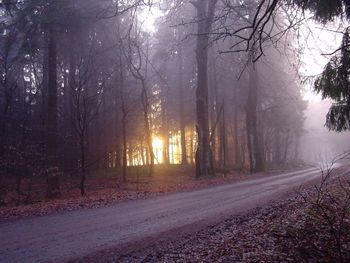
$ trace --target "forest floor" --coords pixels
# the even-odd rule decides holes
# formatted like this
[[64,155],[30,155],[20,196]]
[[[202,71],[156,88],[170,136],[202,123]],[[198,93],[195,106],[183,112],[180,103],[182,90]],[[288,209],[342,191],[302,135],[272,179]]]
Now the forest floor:
[[[54,199],[46,199],[44,189],[46,188],[44,180],[23,180],[21,187],[21,194],[20,198],[15,190],[9,191],[4,196],[2,202],[4,205],[0,206],[0,221],[4,221],[33,216],[39,216],[66,211],[70,211],[88,208],[106,207],[121,201],[141,199],[177,192],[196,190],[243,180],[264,177],[290,170],[290,168],[281,168],[262,173],[251,175],[245,172],[233,172],[229,173],[225,176],[219,174],[215,177],[196,179],[194,173],[188,169],[167,169],[159,168],[153,177],[143,176],[133,174],[126,183],[110,174],[97,175],[88,179],[86,185],[86,195],[82,197],[78,188],[79,183],[79,179],[66,179],[61,181],[61,197]],[[12,182],[12,189],[15,189],[14,182]]]
[[155,243],[140,248],[136,246],[123,253],[117,250],[110,250],[88,256],[78,260],[78,262],[105,262],[239,262],[350,262],[350,184],[349,177],[338,180],[333,180],[322,185],[317,188],[310,188],[294,194],[287,199],[272,203],[264,208],[257,208],[241,215],[233,216],[224,221],[210,226],[194,233],[187,233],[172,239],[164,239]]

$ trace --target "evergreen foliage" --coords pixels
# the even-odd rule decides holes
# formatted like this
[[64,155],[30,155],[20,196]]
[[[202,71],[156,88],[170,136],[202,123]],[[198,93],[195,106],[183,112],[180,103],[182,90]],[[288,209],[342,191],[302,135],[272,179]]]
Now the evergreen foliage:
[[326,66],[321,76],[316,80],[314,88],[316,92],[321,94],[323,99],[329,98],[334,101],[327,115],[326,121],[326,125],[330,130],[334,130],[340,132],[350,129],[350,62],[349,29],[344,34],[343,39],[339,53],[334,56]]
[[[326,126],[331,130],[340,132],[350,130],[350,52],[350,32],[348,27],[344,32],[342,44],[340,48],[326,65],[322,74],[315,82],[314,89],[317,93],[321,94],[323,99],[330,98],[333,102],[333,103],[326,117]],[[293,3],[305,10],[310,10],[314,15],[315,20],[324,24],[333,20],[338,17],[350,20],[350,1],[346,0],[294,0]]]
[[312,12],[314,15],[316,20],[320,22],[325,23],[333,20],[335,17],[342,16],[345,10],[346,17],[349,17],[350,3],[348,0],[293,0],[294,4],[295,4],[300,7],[304,10],[308,10]]

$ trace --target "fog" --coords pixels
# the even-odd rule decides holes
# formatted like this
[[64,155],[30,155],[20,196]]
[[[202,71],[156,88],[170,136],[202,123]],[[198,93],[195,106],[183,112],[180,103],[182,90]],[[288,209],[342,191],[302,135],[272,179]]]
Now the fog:
[[318,164],[326,162],[329,163],[339,156],[350,150],[350,132],[342,132],[342,133],[331,131],[325,126],[326,118],[331,102],[319,100],[314,100],[309,103],[307,110],[305,112],[305,121],[304,125],[305,133],[301,138],[301,158],[307,162],[314,164]]
[[[337,50],[341,43],[342,39],[341,29],[343,25],[341,20],[337,19],[324,25],[321,25],[311,20],[307,20],[300,28],[302,37],[300,37],[302,52],[300,59],[301,63],[299,70],[299,75],[303,78],[308,80],[304,82],[303,89],[304,98],[308,103],[307,109],[304,112],[305,119],[304,124],[304,133],[301,139],[300,155],[302,160],[309,163],[318,165],[326,163],[330,164],[334,160],[338,158],[344,153],[350,150],[350,144],[349,142],[350,136],[349,132],[335,132],[326,127],[326,116],[333,102],[328,99],[322,100],[322,96],[313,91],[315,78],[321,75],[331,56],[326,54],[331,53],[330,50]],[[311,16],[308,12],[306,16]]]
[[[259,9],[258,1],[197,1],[157,1],[74,0],[62,1],[17,2],[15,6],[5,4],[1,6],[1,46],[0,149],[4,170],[11,170],[11,178],[21,184],[22,179],[45,178],[49,183],[52,173],[79,178],[82,196],[86,178],[103,170],[126,182],[131,171],[142,168],[142,172],[152,176],[156,166],[173,167],[188,167],[198,177],[241,171],[255,173],[275,168],[327,159],[347,149],[346,134],[328,133],[324,125],[328,104],[311,100],[304,93],[306,87],[313,89],[313,82],[321,77],[324,67],[333,56],[324,54],[338,48],[343,36],[335,31],[342,29],[339,20],[321,27],[308,15],[295,8],[287,9],[280,5],[275,11],[266,1]],[[54,185],[58,180],[56,174],[52,179]]]
[[[99,262],[139,261],[156,262],[288,262],[350,262],[350,180],[338,181],[339,189],[334,180],[350,174],[350,161],[338,162],[340,155],[350,151],[350,0],[0,0],[0,262],[59,262],[65,260]],[[155,249],[158,238],[162,247],[170,236],[171,252],[163,259],[160,255],[168,249]],[[322,232],[316,235],[310,223],[312,218],[323,233],[329,228],[329,240]],[[307,261],[289,256],[291,250],[306,255]],[[182,241],[175,247],[177,234],[192,241]],[[338,169],[324,171],[333,161]],[[9,224],[2,219],[23,218]],[[305,189],[315,183],[321,183],[316,189]],[[95,256],[89,253],[106,248]],[[202,234],[208,224],[208,237]],[[152,254],[142,255],[143,248]],[[320,258],[322,247],[325,257]]]

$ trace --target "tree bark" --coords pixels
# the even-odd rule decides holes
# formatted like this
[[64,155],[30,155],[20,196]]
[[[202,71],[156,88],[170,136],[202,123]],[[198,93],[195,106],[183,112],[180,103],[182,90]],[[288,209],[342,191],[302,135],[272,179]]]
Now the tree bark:
[[154,165],[154,161],[155,157],[152,144],[152,137],[150,125],[149,114],[149,102],[147,90],[145,81],[142,77],[141,82],[142,86],[141,99],[142,100],[144,120],[145,132],[146,141],[148,153],[147,156],[149,159],[149,176],[153,176]]
[[234,118],[233,122],[234,126],[234,139],[233,137],[234,145],[234,151],[235,161],[235,165],[240,166],[242,165],[242,161],[240,155],[239,139],[238,128],[238,107],[237,102],[238,104],[237,95],[237,91],[235,87],[234,96],[235,103],[234,106]]
[[182,165],[186,165],[188,164],[187,159],[186,142],[185,123],[185,111],[184,106],[185,108],[184,99],[184,91],[182,74],[183,64],[183,56],[181,48],[179,51],[179,73],[178,71],[179,79],[179,99],[180,119],[180,124],[181,144],[181,163]]
[[[47,145],[48,155],[50,159],[49,162],[51,166],[58,166],[57,149],[58,144],[57,127],[58,127],[57,122],[58,122],[57,109],[58,100],[57,95],[57,51],[55,35],[55,30],[52,24],[48,30],[48,71],[48,78],[47,101],[47,124],[46,128],[47,136]],[[48,184],[48,189],[47,194],[49,198],[57,197],[60,193],[59,187],[58,178],[50,178],[55,175],[48,174],[47,180]]]
[[85,187],[86,169],[86,158],[85,141],[85,131],[83,131],[80,138],[80,151],[81,157],[81,178],[79,187],[81,192],[81,195],[84,196],[85,194]]
[[196,50],[197,72],[196,104],[197,128],[198,141],[196,153],[196,177],[211,175],[214,173],[213,168],[212,156],[209,138],[209,125],[208,102],[208,59],[209,39],[209,35],[215,11],[216,0],[198,0],[193,3],[197,11],[197,37]]
[[281,134],[279,129],[277,127],[274,132],[274,145],[275,143],[274,152],[274,163],[276,164],[280,164],[281,162]]
[[250,160],[250,169],[251,173],[259,172],[264,170],[264,164],[260,146],[258,133],[257,126],[257,116],[258,94],[258,90],[257,71],[255,63],[251,62],[250,70],[249,75],[249,86],[248,97],[246,107],[246,120],[247,136],[248,148]]
[[161,110],[162,126],[163,144],[162,155],[163,153],[163,160],[164,164],[168,165],[170,161],[169,154],[169,126],[167,117],[166,104],[166,99],[164,98],[162,98],[161,103]]
[[[127,119],[127,111],[125,103],[124,79],[122,57],[122,52],[120,52],[119,63],[119,73],[120,95],[121,103],[122,117],[121,117],[122,135],[123,146],[122,153],[122,177],[124,182],[126,182],[127,178],[127,135],[126,131]],[[122,48],[121,46],[120,49]]]
[[50,158],[55,159],[57,154],[57,51],[54,28],[50,27],[48,34],[48,85],[47,108],[47,139],[48,153],[50,154]]

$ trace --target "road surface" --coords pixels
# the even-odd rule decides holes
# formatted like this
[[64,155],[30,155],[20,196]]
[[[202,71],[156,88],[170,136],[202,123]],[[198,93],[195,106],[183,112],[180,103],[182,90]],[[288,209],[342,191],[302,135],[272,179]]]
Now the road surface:
[[91,209],[17,220],[13,222],[0,223],[0,262],[60,262],[73,258],[79,257],[101,249],[118,246],[169,231],[182,228],[200,221],[209,221],[215,219],[219,220],[226,216],[239,213],[267,203],[274,199],[278,199],[283,194],[305,183],[314,181],[321,176],[319,170],[312,168],[298,171],[214,187],[195,191],[171,194],[149,199],[123,202],[110,207]]

